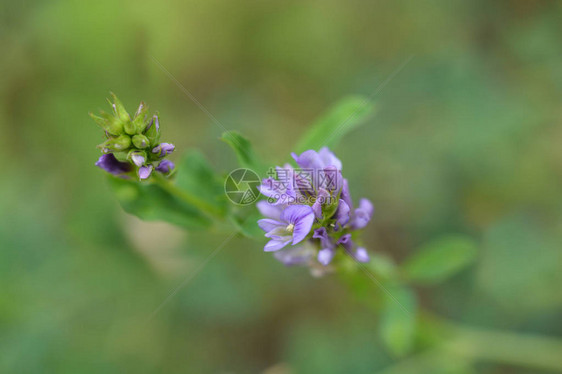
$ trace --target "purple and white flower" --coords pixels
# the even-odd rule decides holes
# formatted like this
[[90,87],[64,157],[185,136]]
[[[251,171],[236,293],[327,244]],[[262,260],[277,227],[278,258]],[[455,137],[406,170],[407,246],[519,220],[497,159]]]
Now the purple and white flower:
[[329,265],[339,259],[336,255],[340,249],[358,262],[369,262],[369,255],[365,248],[356,244],[351,238],[351,232],[365,228],[373,214],[373,205],[368,199],[360,199],[358,207],[354,208],[349,190],[348,181],[342,177],[342,162],[325,146],[319,152],[308,150],[299,155],[291,154],[300,169],[294,168],[287,164],[283,168],[277,166],[275,176],[263,180],[260,190],[269,200],[257,202],[257,208],[265,218],[258,221],[259,226],[266,232],[265,236],[270,239],[263,250],[268,251],[275,251],[275,258],[287,265],[307,265],[316,273],[323,273],[322,269],[330,269]]
[[290,244],[294,245],[299,243],[305,239],[310,232],[315,218],[311,207],[304,205],[292,205],[284,209],[281,213],[279,220],[272,219],[268,218],[259,220],[258,224],[262,230],[266,232],[265,236],[271,239],[266,245],[264,251],[276,251]]

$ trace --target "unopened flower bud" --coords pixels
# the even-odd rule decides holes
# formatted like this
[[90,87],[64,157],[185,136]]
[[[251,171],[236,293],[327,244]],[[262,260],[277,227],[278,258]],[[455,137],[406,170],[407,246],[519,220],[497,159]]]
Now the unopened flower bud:
[[175,166],[173,162],[168,160],[162,160],[156,168],[156,170],[160,172],[160,173],[167,174],[171,172],[174,168]]
[[125,120],[123,124],[123,127],[126,134],[132,135],[136,134],[136,128],[134,124],[131,120]]
[[136,112],[135,111],[134,120],[135,120],[140,117],[142,117],[143,120],[148,109],[144,102],[141,102]]
[[113,154],[117,160],[121,161],[122,162],[128,162],[129,160],[128,156],[129,152],[125,151],[120,151],[122,152],[113,152]]
[[133,121],[133,125],[135,129],[135,134],[142,134],[145,130],[147,126],[146,121],[146,114],[148,110],[148,107],[142,102],[141,102],[134,116]]
[[142,179],[147,179],[151,175],[153,168],[154,167],[150,164],[151,165],[143,166],[139,167],[138,172],[139,179],[144,180]]
[[170,154],[174,151],[175,147],[173,144],[167,143],[160,143],[159,145],[152,149],[152,153],[155,154],[160,157],[164,157],[169,154]]
[[134,135],[132,138],[132,142],[135,147],[139,149],[143,149],[148,147],[150,143],[147,137],[143,135]]
[[151,144],[157,144],[160,138],[159,123],[158,115],[154,115],[153,117],[147,126],[145,131],[144,134],[148,139],[150,143]]
[[113,103],[110,102],[113,108],[115,114],[117,118],[124,122],[132,120],[131,119],[124,106],[114,93],[110,93],[113,99]]
[[132,162],[138,167],[142,166],[146,162],[147,158],[146,157],[146,153],[143,151],[134,150],[130,151],[128,155],[128,159]]
[[362,247],[360,247],[356,249],[354,256],[355,257],[357,261],[365,263],[365,262],[369,262],[370,258],[366,249]]
[[110,138],[104,143],[101,146],[110,150],[111,151],[117,151],[115,152],[123,151],[127,149],[131,146],[131,139],[129,136],[125,135],[121,135],[119,136],[114,138]]
[[123,131],[123,126],[122,122],[113,116],[107,113],[102,112],[102,117],[94,115],[93,113],[89,113],[92,119],[104,130],[111,135],[120,135]]

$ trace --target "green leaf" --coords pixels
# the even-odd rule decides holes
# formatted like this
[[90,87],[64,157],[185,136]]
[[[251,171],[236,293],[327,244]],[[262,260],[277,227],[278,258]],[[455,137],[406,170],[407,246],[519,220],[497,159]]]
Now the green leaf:
[[229,131],[222,134],[221,140],[228,144],[233,150],[237,156],[238,162],[241,167],[250,169],[259,174],[260,171],[264,170],[262,163],[258,159],[256,155],[250,142],[238,132],[234,131]]
[[309,149],[318,150],[324,146],[334,147],[345,134],[364,122],[368,117],[374,113],[374,105],[366,98],[358,96],[351,96],[343,99],[339,102],[326,114],[314,122],[303,135],[297,145],[295,151],[299,153]]
[[193,150],[186,154],[178,164],[176,170],[176,179],[175,183],[177,188],[195,197],[203,203],[199,208],[211,214],[224,216],[228,207],[222,179],[215,172],[206,159],[199,151]]
[[477,252],[477,244],[470,238],[459,235],[449,235],[433,241],[425,245],[402,265],[402,270],[407,279],[421,283],[426,283],[428,284],[440,282],[453,275],[472,263],[475,260]]
[[110,185],[114,191],[117,198],[125,211],[147,221],[164,221],[189,229],[202,229],[210,227],[213,222],[206,217],[198,210],[194,207],[185,203],[174,196],[157,184],[142,183],[135,181],[108,176]]
[[520,212],[504,217],[486,228],[483,237],[482,249],[476,273],[476,282],[481,292],[494,300],[494,304],[503,310],[511,310],[510,315],[524,318],[541,311],[562,307],[562,293],[559,288],[562,283],[562,253],[560,246],[562,242],[562,233],[560,226],[547,224],[538,217],[532,217],[525,213]]
[[397,356],[402,356],[408,353],[412,349],[415,335],[417,302],[414,293],[409,288],[399,287],[392,287],[387,289],[390,295],[386,295],[385,300],[381,314],[381,325],[380,330],[381,338],[391,353]]

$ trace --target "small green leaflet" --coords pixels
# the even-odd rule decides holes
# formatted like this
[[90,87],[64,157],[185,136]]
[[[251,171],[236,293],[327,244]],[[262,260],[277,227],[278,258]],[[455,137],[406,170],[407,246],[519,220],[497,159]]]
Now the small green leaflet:
[[364,123],[375,112],[375,108],[368,98],[357,96],[353,96],[342,99],[325,114],[314,122],[301,137],[295,148],[296,154],[310,149],[317,150],[325,146],[332,148],[351,130]]

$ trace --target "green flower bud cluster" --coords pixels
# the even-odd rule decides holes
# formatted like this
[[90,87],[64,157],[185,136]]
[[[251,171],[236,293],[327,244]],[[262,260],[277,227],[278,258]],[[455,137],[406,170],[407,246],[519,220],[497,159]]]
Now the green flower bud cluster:
[[[104,162],[98,161],[100,167],[107,171],[114,170],[109,167],[105,168],[100,166],[110,161],[131,164],[131,170],[136,170],[140,179],[148,178],[154,168],[165,174],[169,174],[174,165],[169,161],[163,163],[162,159],[174,149],[173,145],[166,143],[159,143],[160,133],[158,115],[149,116],[147,107],[142,101],[132,118],[116,95],[111,93],[113,101],[108,100],[113,109],[111,114],[101,111],[100,116],[89,113],[95,122],[104,130],[106,140],[98,146],[106,156],[110,154],[111,158],[105,157]],[[157,161],[159,162],[158,167],[152,164]],[[128,170],[122,167],[117,170]]]

